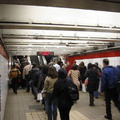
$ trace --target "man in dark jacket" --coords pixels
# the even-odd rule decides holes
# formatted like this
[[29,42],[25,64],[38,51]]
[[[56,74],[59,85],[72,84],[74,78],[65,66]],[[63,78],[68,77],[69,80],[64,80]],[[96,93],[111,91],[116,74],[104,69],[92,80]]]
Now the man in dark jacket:
[[35,75],[38,70],[39,70],[36,64],[33,64],[32,70],[29,72],[29,81],[31,81],[31,85],[32,93],[34,94],[35,98],[36,100],[37,98],[37,94],[35,86],[34,88],[35,79]]
[[[42,73],[42,67],[40,65],[38,68],[39,70],[35,73],[35,77],[33,83],[34,93],[36,97],[38,93],[38,91],[37,90],[40,76]],[[36,103],[37,102],[41,101],[39,100],[38,99],[40,98],[37,97]]]
[[105,93],[105,97],[106,111],[106,115],[104,117],[107,119],[112,120],[111,107],[111,100],[114,100],[112,101],[116,104],[115,105],[118,109],[120,112],[120,103],[118,101],[118,95],[115,88],[115,83],[114,74],[114,70],[112,66],[109,66],[109,61],[108,59],[104,59],[103,61],[103,65],[104,67],[102,72],[101,85],[101,92],[104,92]]

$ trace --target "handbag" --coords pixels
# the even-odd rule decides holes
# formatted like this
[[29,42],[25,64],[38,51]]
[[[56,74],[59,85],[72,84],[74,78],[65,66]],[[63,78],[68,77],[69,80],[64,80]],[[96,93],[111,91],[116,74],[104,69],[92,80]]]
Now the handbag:
[[84,82],[85,85],[88,85],[88,78],[86,78]]
[[82,84],[82,92],[86,93],[86,88],[85,84]]
[[41,101],[42,99],[42,93],[38,93],[37,96],[37,101]]
[[46,98],[46,94],[47,94],[46,90],[43,88],[42,92],[41,90],[42,96],[42,98]]

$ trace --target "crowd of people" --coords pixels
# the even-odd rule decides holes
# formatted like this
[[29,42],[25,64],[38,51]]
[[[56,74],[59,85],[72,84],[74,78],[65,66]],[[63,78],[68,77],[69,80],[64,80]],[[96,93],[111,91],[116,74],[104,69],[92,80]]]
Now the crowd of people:
[[[84,92],[83,88],[84,89],[88,89],[87,90],[89,93],[89,106],[94,106],[94,98],[99,98],[99,94],[103,95],[104,95],[105,99],[106,109],[106,114],[104,117],[107,119],[112,120],[111,105],[111,101],[112,99],[115,104],[115,105],[118,109],[120,112],[120,93],[116,92],[115,82],[115,78],[114,77],[115,71],[113,66],[109,66],[109,60],[104,58],[103,62],[103,66],[102,71],[99,67],[98,63],[96,62],[95,64],[89,63],[86,68],[83,61],[78,65],[77,65],[75,60],[72,66],[67,62],[65,65],[60,59],[56,58],[55,58],[47,65],[42,65],[32,64],[32,65],[26,60],[21,70],[15,63],[9,74],[9,77],[12,81],[13,93],[17,94],[18,83],[18,79],[22,79],[21,80],[22,82],[21,86],[22,88],[26,88],[26,92],[30,92],[30,89],[34,97],[34,98],[38,103],[39,101],[37,98],[38,94],[41,93],[43,98],[42,97],[42,102],[48,118],[48,120],[57,120],[57,108],[59,109],[60,115],[61,120],[69,120],[69,115],[72,105],[73,107],[74,102],[70,95],[68,91],[68,78],[71,78],[73,82],[77,87],[78,91],[82,90]],[[120,78],[119,76],[120,74],[120,70],[119,66],[115,68],[119,73],[118,77]],[[100,94],[98,91],[100,85],[99,84],[101,81],[101,87]],[[20,76],[21,74],[21,78],[17,77]]]

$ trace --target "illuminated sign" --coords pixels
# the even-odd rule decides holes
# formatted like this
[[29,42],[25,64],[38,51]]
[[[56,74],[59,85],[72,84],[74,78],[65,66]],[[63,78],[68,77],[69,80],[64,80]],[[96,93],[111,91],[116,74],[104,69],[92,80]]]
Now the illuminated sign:
[[41,55],[45,56],[50,55],[54,55],[54,52],[37,52],[37,55]]

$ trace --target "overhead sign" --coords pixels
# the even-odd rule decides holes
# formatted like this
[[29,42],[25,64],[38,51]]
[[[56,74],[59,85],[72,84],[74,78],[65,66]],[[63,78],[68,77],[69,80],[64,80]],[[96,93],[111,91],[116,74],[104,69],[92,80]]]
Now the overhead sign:
[[37,52],[37,55],[44,55],[42,56],[54,55],[54,52]]

